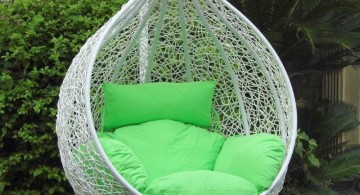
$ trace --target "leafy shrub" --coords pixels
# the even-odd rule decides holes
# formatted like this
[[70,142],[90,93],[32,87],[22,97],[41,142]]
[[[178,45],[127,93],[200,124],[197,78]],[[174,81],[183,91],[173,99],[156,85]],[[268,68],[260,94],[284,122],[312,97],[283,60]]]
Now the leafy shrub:
[[340,133],[349,131],[358,126],[360,122],[357,118],[357,111],[354,106],[339,102],[334,103],[323,102],[315,107],[306,105],[298,110],[299,127],[303,130],[298,133],[297,141],[293,157],[290,163],[288,172],[282,194],[358,194],[359,185],[360,159],[360,145],[349,145],[345,148],[346,141],[342,142],[334,142]]
[[86,40],[90,36],[111,16],[120,8],[125,0],[98,1],[84,0],[80,1],[64,0],[35,1],[31,0],[17,0],[12,3],[0,4],[0,126],[0,193],[9,194],[36,194],[73,193],[66,179],[60,162],[55,131],[56,106],[60,84],[72,59]]

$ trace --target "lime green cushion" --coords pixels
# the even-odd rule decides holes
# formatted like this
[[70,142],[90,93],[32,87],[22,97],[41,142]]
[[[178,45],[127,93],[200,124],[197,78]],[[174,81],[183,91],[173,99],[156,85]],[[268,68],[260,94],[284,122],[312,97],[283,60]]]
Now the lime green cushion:
[[115,130],[114,134],[116,139],[126,144],[130,147],[143,163],[143,164],[148,175],[149,182],[159,177],[167,175],[175,172],[191,170],[212,170],[216,159],[220,151],[225,139],[222,135],[210,132],[204,129],[192,125],[170,120],[159,120],[145,123],[138,125],[123,127]]
[[211,81],[205,82],[171,83],[152,83],[133,85],[118,85],[110,83],[104,83],[104,103],[103,130],[107,131],[124,126],[138,124],[150,121],[164,119],[169,119],[204,127],[211,127],[211,113],[212,99],[214,92],[215,82]]
[[254,195],[258,194],[256,187],[250,182],[240,177],[230,175],[212,171],[200,170],[198,171],[193,171],[181,172],[161,177],[153,181],[148,187],[144,193],[146,195],[160,195],[164,194],[171,195],[226,195]]
[[142,163],[136,155],[132,151],[129,147],[119,141],[109,138],[105,135],[100,135],[99,140],[107,156],[117,171],[134,187],[142,193],[146,188],[148,186],[147,175]]
[[276,177],[283,160],[285,153],[284,145],[281,139],[277,136],[263,133],[247,136],[243,136],[229,137],[227,138],[217,159],[213,170],[242,177],[254,183],[260,192],[265,190],[269,187]]
[[104,138],[115,139],[115,137],[113,133],[111,132],[97,132],[98,139],[99,138]]

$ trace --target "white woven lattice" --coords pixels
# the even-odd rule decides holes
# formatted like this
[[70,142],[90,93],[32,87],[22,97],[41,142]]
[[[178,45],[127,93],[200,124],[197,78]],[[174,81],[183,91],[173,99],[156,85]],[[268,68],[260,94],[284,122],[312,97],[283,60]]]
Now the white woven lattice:
[[81,194],[91,194],[138,193],[121,176],[110,163],[96,137],[96,132],[100,126],[103,103],[102,84],[106,81],[124,84],[167,81],[176,82],[216,80],[217,84],[213,104],[213,127],[209,130],[219,132],[226,136],[238,134],[242,135],[263,132],[271,133],[282,137],[287,147],[287,156],[277,177],[267,193],[276,194],[281,190],[287,167],[293,150],[296,133],[296,111],[291,86],[281,63],[274,51],[264,37],[244,16],[224,0],[130,0],[125,6],[87,41],[73,61],[62,84],[58,106],[57,130],[59,147],[62,161],[66,174],[76,193]]

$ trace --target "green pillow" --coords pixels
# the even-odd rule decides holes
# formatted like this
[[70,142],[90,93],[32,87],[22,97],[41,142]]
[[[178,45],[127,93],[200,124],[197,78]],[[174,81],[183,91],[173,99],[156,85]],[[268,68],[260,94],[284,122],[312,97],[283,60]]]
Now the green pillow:
[[103,130],[107,131],[124,126],[138,124],[150,121],[164,119],[169,119],[204,127],[211,127],[211,116],[212,98],[214,93],[215,81],[208,81],[206,82],[169,83],[150,83],[134,85],[118,85],[110,83],[104,83],[104,107]]
[[243,177],[256,185],[259,192],[266,190],[272,183],[276,177],[285,155],[284,145],[281,139],[277,136],[269,134],[262,133],[248,136],[243,136],[229,137],[227,138],[217,159],[214,167],[214,171],[217,171]]
[[148,175],[149,182],[159,177],[180,171],[197,170],[212,170],[214,166],[217,157],[225,140],[223,136],[192,125],[186,124],[180,122],[168,120],[159,120],[145,123],[138,125],[124,127],[114,130],[115,138],[129,146],[139,158],[143,164]]
[[98,138],[107,156],[117,171],[135,188],[142,193],[148,185],[147,174],[144,168],[142,163],[136,155],[132,151],[130,148],[121,142],[113,139],[107,138]]
[[255,186],[250,182],[240,177],[230,175],[212,171],[201,170],[197,171],[190,171],[177,173],[158,178],[158,179],[153,181],[148,187],[144,193],[146,195],[160,195],[164,194],[173,195],[205,195],[209,194],[214,195],[257,195],[258,192]]

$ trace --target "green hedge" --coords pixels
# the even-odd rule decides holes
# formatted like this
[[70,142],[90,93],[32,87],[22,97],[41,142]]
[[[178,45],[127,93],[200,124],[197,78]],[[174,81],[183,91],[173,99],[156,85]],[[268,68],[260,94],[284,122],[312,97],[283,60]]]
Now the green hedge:
[[86,40],[90,36],[111,16],[119,9],[125,0],[94,1],[90,0],[75,1],[71,0],[51,0],[45,1],[35,0],[17,0],[12,3],[0,4],[0,129],[0,194],[68,194],[73,193],[64,175],[59,156],[55,131],[56,107],[60,84],[72,59]]

